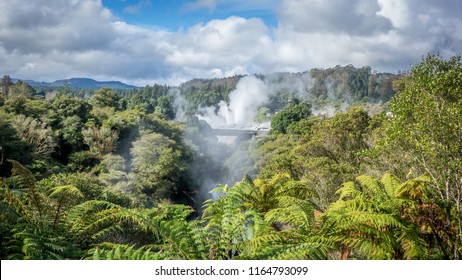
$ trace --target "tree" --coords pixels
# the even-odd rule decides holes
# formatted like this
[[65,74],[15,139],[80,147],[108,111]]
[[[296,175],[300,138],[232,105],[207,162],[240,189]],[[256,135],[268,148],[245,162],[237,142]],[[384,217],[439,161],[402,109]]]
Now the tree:
[[84,124],[90,117],[91,105],[83,100],[76,98],[70,97],[66,95],[60,95],[55,99],[53,100],[52,105],[52,110],[48,113],[50,114],[50,118],[60,120],[64,119],[68,117],[79,117]]
[[95,107],[107,107],[116,108],[118,107],[118,103],[120,98],[115,91],[109,88],[102,88],[98,90],[91,96],[91,97],[89,101],[90,104]]
[[[6,181],[0,182],[0,214],[1,220],[0,227],[3,234],[5,228],[7,232],[0,240],[2,249],[1,254],[1,259],[54,259],[77,258],[80,252],[77,246],[67,239],[66,231],[58,231],[56,227],[62,214],[61,210],[67,195],[78,197],[80,192],[71,186],[64,186],[54,189],[49,196],[47,192],[40,188],[31,172],[16,161],[10,160],[12,167],[12,177],[10,182]],[[54,208],[56,202],[58,207]]]
[[132,157],[131,161],[133,181],[133,192],[141,196],[147,206],[153,206],[163,199],[173,198],[171,197],[183,189],[181,179],[186,169],[184,164],[182,152],[173,140],[161,134],[145,132],[138,140],[134,141],[130,153]]
[[4,75],[0,83],[4,99],[8,99],[9,95],[9,90],[11,85],[13,85],[12,81],[9,75]]
[[270,258],[283,259],[324,259],[326,246],[316,241],[313,237],[316,205],[311,200],[315,194],[312,188],[304,182],[293,180],[288,173],[275,174],[271,179],[265,180],[257,179],[253,181],[248,177],[231,187],[221,185],[211,192],[219,196],[216,201],[209,200],[204,203],[203,219],[206,223],[207,237],[213,258],[224,259],[236,258],[241,259],[266,259]]
[[341,258],[346,259],[353,253],[355,258],[375,259],[426,259],[429,254],[429,247],[423,238],[423,234],[418,224],[405,213],[410,213],[420,205],[428,190],[427,185],[429,181],[428,177],[424,176],[401,183],[397,178],[386,173],[380,181],[366,175],[358,176],[354,182],[345,183],[337,192],[340,196],[338,200],[330,205],[328,209],[322,216],[323,225],[320,234],[335,244],[341,252]]
[[106,155],[114,151],[116,147],[116,142],[118,138],[118,133],[105,126],[97,127],[98,126],[93,126],[82,130],[83,140],[84,138],[84,143],[90,147],[90,150],[96,158],[101,159]]
[[162,96],[157,99],[157,105],[155,108],[155,112],[159,114],[168,119],[174,119],[175,115],[175,112],[173,108],[173,96]]
[[77,235],[85,235],[90,233],[89,238],[97,242],[103,237],[107,237],[116,230],[125,235],[129,234],[133,228],[152,238],[149,243],[143,243],[138,239],[128,243],[101,242],[88,251],[90,259],[116,260],[153,259],[180,259],[184,260],[201,259],[207,259],[207,246],[203,228],[199,227],[197,221],[187,221],[194,211],[189,207],[182,205],[176,205],[164,202],[159,204],[156,208],[137,208],[131,209],[103,201],[88,201],[76,207],[71,219],[75,225],[73,229]]
[[14,159],[23,162],[29,162],[30,158],[29,150],[29,146],[25,142],[20,139],[16,130],[11,124],[10,120],[11,116],[0,112],[0,176],[5,176],[9,174],[10,166],[6,159]]
[[278,157],[273,158],[263,171],[266,173],[268,168],[277,164],[285,163],[286,170],[291,172],[294,178],[301,179],[308,181],[315,187],[318,194],[317,202],[321,208],[326,209],[328,205],[336,199],[335,193],[340,185],[346,181],[352,180],[361,173],[363,161],[362,151],[369,149],[367,141],[370,118],[365,110],[360,107],[352,107],[347,111],[336,115],[330,118],[311,122],[310,126],[306,134],[300,135],[294,144],[287,139],[280,149],[286,149],[292,145],[290,152]]
[[45,123],[29,117],[26,117],[22,115],[19,115],[13,120],[12,125],[16,130],[18,135],[22,140],[30,145],[32,149],[32,155],[34,159],[48,159],[54,151],[57,145],[55,141],[53,136],[53,132],[49,126]]
[[418,172],[428,174],[431,179],[433,199],[443,207],[447,220],[447,232],[451,236],[450,253],[452,258],[459,259],[462,255],[462,122],[462,65],[460,56],[455,56],[447,60],[438,55],[428,55],[423,61],[412,69],[409,75],[402,78],[395,85],[400,92],[391,101],[392,121],[385,143],[389,145],[389,150],[402,150],[402,155],[398,159],[404,166],[409,165],[414,167],[414,173]]
[[17,96],[21,95],[26,97],[29,98],[30,98],[37,93],[36,92],[34,88],[27,83],[21,82],[23,81],[18,80],[15,85],[10,86],[9,91],[9,95],[12,96]]
[[294,124],[303,119],[308,118],[311,114],[311,105],[305,102],[303,102],[296,105],[290,105],[274,116],[271,122],[271,134],[283,134],[287,133],[289,126]]

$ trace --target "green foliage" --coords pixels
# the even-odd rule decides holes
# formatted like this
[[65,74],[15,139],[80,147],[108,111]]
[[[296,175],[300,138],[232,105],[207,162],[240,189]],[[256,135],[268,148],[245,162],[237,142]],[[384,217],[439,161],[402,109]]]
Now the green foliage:
[[32,151],[32,156],[37,159],[45,159],[50,157],[54,150],[57,145],[55,142],[52,129],[48,127],[46,123],[41,122],[36,119],[19,115],[11,122],[21,140],[30,145]]
[[29,156],[29,145],[25,142],[20,139],[17,132],[11,124],[10,115],[0,112],[0,176],[4,176],[8,174],[10,169],[7,159],[14,159],[23,162],[28,162],[30,157]]
[[9,95],[12,96],[17,96],[21,95],[27,97],[32,97],[36,93],[35,89],[28,84],[21,81],[17,81],[16,84],[10,86],[9,91]]
[[259,123],[263,123],[269,121],[270,121],[270,117],[271,113],[269,108],[265,107],[262,107],[257,111],[256,115],[254,119],[255,122]]
[[185,171],[184,161],[182,159],[182,151],[176,146],[176,142],[161,134],[155,133],[149,133],[145,132],[139,139],[134,142],[130,152],[132,159],[131,163],[133,175],[133,182],[134,192],[143,197],[141,199],[145,200],[146,205],[154,205],[156,202],[166,198],[171,198],[175,193],[181,189],[180,181]]
[[174,100],[173,96],[162,96],[157,99],[157,106],[155,107],[155,111],[158,115],[159,114],[168,119],[174,119],[175,115],[175,112],[173,108],[173,100]]
[[3,98],[6,99],[8,98],[9,94],[10,87],[13,85],[12,81],[9,75],[5,75],[2,77],[2,81],[1,79],[0,84],[2,92]]
[[448,223],[458,234],[452,235],[451,248],[447,254],[456,259],[461,257],[462,235],[462,216],[460,194],[462,183],[460,179],[462,175],[462,147],[460,139],[462,139],[462,64],[460,56],[455,56],[447,60],[437,55],[428,55],[423,61],[412,69],[409,76],[405,77],[397,83],[400,93],[391,101],[391,108],[393,116],[391,125],[387,133],[386,146],[388,150],[397,148],[402,151],[401,161],[414,167],[414,171],[428,174],[432,180],[431,184],[432,198],[444,208]]
[[325,258],[326,247],[313,239],[315,212],[318,208],[310,199],[315,195],[312,190],[306,183],[292,180],[288,174],[277,174],[270,180],[262,180],[258,179],[253,182],[248,178],[230,188],[226,186],[220,186],[212,192],[222,195],[214,202],[210,200],[205,202],[204,207],[203,218],[206,223],[207,236],[214,258],[223,259],[238,258],[236,259],[273,258],[284,259],[305,258],[320,259]]
[[[24,83],[13,84],[7,75],[1,80],[0,121],[0,216],[0,259],[13,259],[259,259],[459,259],[462,251],[460,197],[461,181],[462,69],[460,56],[444,60],[439,56],[429,55],[408,74],[399,75],[371,72],[370,67],[356,68],[350,65],[295,74],[283,74],[259,77],[270,83],[280,83],[268,103],[257,112],[256,121],[265,123],[273,113],[286,107],[273,117],[271,134],[242,142],[236,152],[209,134],[210,126],[193,115],[202,106],[216,106],[221,101],[227,102],[241,76],[209,80],[193,80],[175,88],[157,85],[130,90],[76,90],[67,86],[57,89],[34,89]],[[216,186],[200,213],[188,205],[199,206],[202,193],[198,186],[220,181],[226,169],[251,174],[239,182]],[[312,116],[310,103],[316,111],[330,105],[335,115]],[[346,105],[367,102],[385,102],[398,91],[390,104],[356,106],[345,110]],[[173,121],[177,109],[186,115],[184,124]],[[287,86],[296,83],[302,85],[296,90]],[[237,180],[230,171],[227,181]],[[219,158],[212,157],[212,153],[221,153]]]
[[120,98],[115,91],[109,88],[102,88],[98,90],[91,96],[91,97],[89,101],[90,104],[95,107],[106,107],[117,108],[118,104]]
[[324,236],[338,244],[337,246],[342,249],[342,257],[347,257],[351,253],[355,258],[376,259],[423,259],[428,257],[428,245],[425,241],[418,225],[405,218],[403,211],[417,207],[419,202],[413,194],[424,191],[429,181],[427,177],[413,179],[401,184],[396,177],[387,174],[380,180],[364,175],[357,177],[355,182],[347,182],[338,190],[339,200],[331,204],[328,209],[323,215],[323,221],[322,232]]
[[79,117],[84,123],[88,120],[91,109],[91,105],[83,100],[77,98],[73,98],[65,95],[60,95],[52,101],[52,110],[50,113],[52,118],[60,120],[70,117]]
[[[310,182],[316,189],[319,196],[316,200],[321,208],[326,209],[328,205],[336,199],[335,192],[342,183],[353,179],[362,172],[364,159],[364,152],[370,149],[369,139],[370,127],[370,118],[367,112],[361,107],[352,107],[347,111],[326,119],[317,119],[313,117],[297,122],[292,132],[287,135],[281,135],[273,136],[265,140],[260,147],[261,159],[256,163],[260,169],[259,178],[269,178],[275,174],[282,172],[288,172],[293,178]],[[295,129],[300,132],[295,133]],[[301,129],[305,130],[302,134]]]
[[88,253],[90,256],[86,259],[101,260],[158,260],[159,258],[157,253],[153,252],[151,246],[143,246],[135,249],[135,245],[120,244],[106,243],[101,243],[96,247],[89,250]]
[[301,120],[308,118],[311,114],[311,105],[307,103],[303,102],[295,105],[291,105],[275,115],[271,122],[271,134],[282,134],[286,133],[291,125],[293,125]]
[[[9,221],[10,232],[6,236],[2,238],[2,246],[6,247],[3,253],[5,258],[12,259],[52,259],[75,258],[78,254],[79,249],[53,229],[55,225],[52,218],[53,207],[49,204],[54,200],[45,194],[38,186],[31,172],[16,161],[11,161],[12,165],[13,184],[11,188],[4,182],[1,189],[1,203],[2,207],[1,216]],[[58,217],[59,209],[54,217]],[[57,190],[53,195],[59,195]],[[2,222],[2,229],[5,225]]]
[[220,79],[208,79],[210,80],[195,79],[187,82],[181,85],[181,89],[182,97],[187,100],[186,108],[181,108],[185,111],[195,113],[199,107],[203,107],[216,106],[221,100],[229,101],[228,97],[230,92],[234,90],[238,82],[242,76],[238,75],[232,77]]
[[96,158],[101,158],[105,155],[110,153],[114,151],[116,147],[116,143],[118,136],[117,132],[112,130],[106,126],[98,127],[94,126],[83,130],[82,132],[84,143],[90,147],[90,150]]

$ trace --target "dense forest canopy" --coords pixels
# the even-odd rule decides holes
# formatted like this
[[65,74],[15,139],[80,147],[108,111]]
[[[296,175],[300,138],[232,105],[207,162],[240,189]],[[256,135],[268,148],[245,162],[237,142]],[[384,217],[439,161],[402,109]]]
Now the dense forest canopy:
[[[460,259],[462,255],[462,64],[460,56],[444,59],[438,55],[428,55],[409,71],[397,74],[377,73],[369,67],[339,66],[327,69],[314,69],[301,73],[284,73],[189,81],[177,87],[161,85],[130,89],[82,89],[68,87],[34,87],[5,75],[1,81],[0,114],[0,216],[0,259]],[[242,134],[231,140],[219,135],[211,120],[227,120],[229,124],[269,124],[270,131],[251,137]],[[248,115],[245,119],[228,118],[243,107]]]

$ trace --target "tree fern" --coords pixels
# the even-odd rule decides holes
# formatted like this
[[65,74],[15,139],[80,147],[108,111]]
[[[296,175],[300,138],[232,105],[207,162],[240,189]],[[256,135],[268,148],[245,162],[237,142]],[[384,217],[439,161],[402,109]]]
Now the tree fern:
[[[147,251],[148,249],[154,254],[156,259],[206,259],[208,251],[203,232],[203,228],[198,225],[198,221],[187,221],[193,212],[192,208],[182,205],[176,205],[168,203],[160,203],[157,208],[148,209],[142,208],[129,209],[108,202],[98,201],[87,201],[75,207],[69,217],[74,232],[82,237],[90,237],[94,243],[103,242],[90,250],[90,254],[103,254],[99,248],[104,248],[105,257],[118,258],[128,258],[132,252],[142,256],[144,251],[146,259],[154,256]],[[136,227],[148,235],[153,235],[155,242],[147,245],[120,244],[108,251],[108,249],[100,244],[109,244],[103,240],[113,233],[124,234],[124,223],[128,223],[130,228]],[[117,256],[118,251],[125,253]]]
[[322,259],[326,257],[327,246],[314,239],[315,213],[319,208],[310,200],[316,194],[306,182],[292,180],[289,174],[280,173],[267,180],[245,180],[236,184],[231,188],[220,186],[214,191],[222,194],[216,202],[209,201],[205,202],[204,219],[209,239],[212,240],[212,249],[222,253],[221,258],[281,258]]
[[418,203],[410,197],[404,197],[403,194],[414,193],[418,187],[422,187],[422,178],[410,180],[402,184],[390,174],[386,174],[382,179],[378,180],[368,176],[359,176],[355,182],[345,183],[337,192],[340,196],[339,200],[331,204],[329,208],[322,216],[323,223],[321,233],[330,239],[340,248],[357,253],[357,257],[371,259],[386,259],[405,258],[409,259],[426,258],[428,254],[428,246],[421,236],[418,226],[404,217],[402,212],[405,208]]
[[36,185],[36,181],[32,173],[18,162],[13,160],[8,160],[12,165],[12,169],[13,187],[10,191],[6,191],[9,196],[10,201],[15,203],[14,207],[21,212],[23,216],[28,217],[30,223],[43,223],[47,205],[45,202],[46,198],[45,194],[40,191]]
[[8,258],[13,259],[51,260],[56,259],[74,259],[81,255],[80,249],[74,244],[69,241],[64,237],[46,228],[41,228],[31,227],[26,224],[19,224],[12,230],[13,236],[13,240],[11,240],[10,254]]
[[106,243],[102,243],[88,251],[88,255],[87,259],[102,260],[159,260],[159,254],[153,251],[151,246],[144,246],[137,248],[133,245],[119,244]]
[[228,259],[235,258],[244,253],[242,245],[244,243],[267,229],[261,213],[251,207],[257,201],[253,184],[246,182],[241,182],[230,188],[226,186],[219,186],[212,192],[218,192],[222,194],[215,202],[211,201],[204,202],[203,221],[205,224],[206,236],[209,247],[209,258],[214,259]]

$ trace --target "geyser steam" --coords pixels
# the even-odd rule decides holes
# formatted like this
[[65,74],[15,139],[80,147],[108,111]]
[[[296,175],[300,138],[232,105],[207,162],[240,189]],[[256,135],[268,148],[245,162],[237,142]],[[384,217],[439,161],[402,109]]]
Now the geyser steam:
[[263,105],[269,101],[267,85],[260,79],[259,79],[254,76],[247,76],[240,79],[235,90],[230,93],[229,100],[229,106],[225,101],[221,101],[218,105],[219,107],[217,111],[215,107],[210,107],[202,108],[198,117],[203,120],[204,120],[213,127],[248,127],[252,126],[257,110]]

